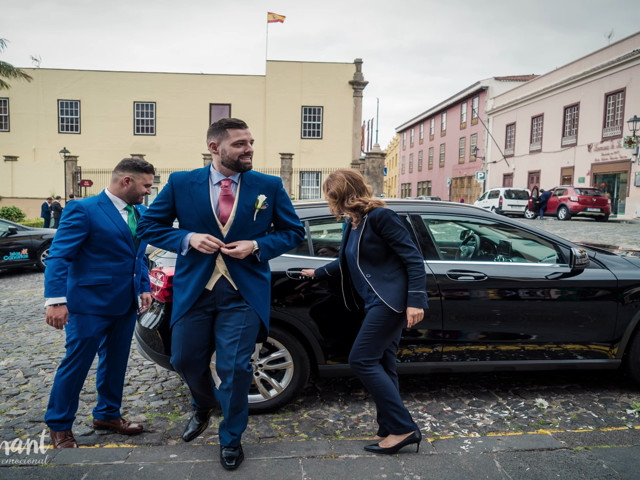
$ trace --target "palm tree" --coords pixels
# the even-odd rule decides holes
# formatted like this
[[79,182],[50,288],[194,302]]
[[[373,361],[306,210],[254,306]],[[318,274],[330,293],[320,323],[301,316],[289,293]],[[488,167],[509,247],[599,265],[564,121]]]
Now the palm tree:
[[[21,70],[6,62],[0,61],[0,90],[9,89],[10,85],[2,79],[18,79],[25,80],[30,82],[33,78]],[[0,54],[6,48],[7,44],[7,40],[0,38]]]

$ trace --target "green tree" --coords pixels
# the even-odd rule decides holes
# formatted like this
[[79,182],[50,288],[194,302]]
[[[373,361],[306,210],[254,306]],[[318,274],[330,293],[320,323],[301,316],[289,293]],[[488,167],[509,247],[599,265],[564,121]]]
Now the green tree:
[[[10,85],[3,79],[16,79],[25,80],[30,82],[33,78],[19,69],[8,63],[0,60],[0,90],[9,89]],[[3,52],[7,45],[7,40],[0,38],[0,53]]]

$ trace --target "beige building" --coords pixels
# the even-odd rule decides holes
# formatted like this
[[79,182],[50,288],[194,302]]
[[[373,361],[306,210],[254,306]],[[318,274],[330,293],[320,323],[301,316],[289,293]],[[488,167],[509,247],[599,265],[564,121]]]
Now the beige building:
[[397,198],[399,190],[398,183],[398,170],[399,148],[399,137],[396,133],[388,145],[385,152],[385,162],[386,174],[384,180],[384,193],[386,198]]
[[[30,83],[14,81],[10,90],[0,92],[0,153],[4,161],[0,162],[0,205],[15,205],[27,210],[29,218],[38,216],[41,199],[49,195],[96,194],[107,184],[110,171],[118,160],[131,155],[142,155],[155,166],[159,174],[157,187],[161,188],[171,171],[197,168],[207,161],[206,131],[211,122],[227,116],[242,118],[248,123],[255,138],[254,169],[289,178],[287,187],[293,198],[321,198],[321,181],[328,171],[349,165],[360,152],[361,132],[362,91],[366,85],[361,69],[363,61],[356,59],[354,63],[327,63],[268,61],[265,75],[220,75],[39,69],[22,69],[34,78]],[[91,180],[94,185],[85,189],[77,186],[80,179]]]
[[559,185],[595,186],[604,190],[611,198],[612,214],[622,218],[640,217],[640,170],[637,153],[623,147],[623,140],[632,134],[626,120],[640,115],[640,32],[563,66],[493,98],[487,113],[491,131],[496,143],[487,142],[487,187],[510,186],[531,188],[536,185],[546,189]]

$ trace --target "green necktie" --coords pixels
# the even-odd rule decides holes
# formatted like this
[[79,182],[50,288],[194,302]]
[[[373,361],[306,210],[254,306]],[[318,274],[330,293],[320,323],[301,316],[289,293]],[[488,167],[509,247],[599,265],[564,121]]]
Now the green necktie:
[[124,208],[127,212],[127,223],[132,235],[135,240],[136,237],[136,217],[134,212],[134,208],[132,205],[128,205]]

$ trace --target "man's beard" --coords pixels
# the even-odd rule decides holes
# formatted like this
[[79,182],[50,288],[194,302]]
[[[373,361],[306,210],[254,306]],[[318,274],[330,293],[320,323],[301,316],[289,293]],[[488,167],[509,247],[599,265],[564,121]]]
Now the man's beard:
[[234,172],[241,173],[252,169],[252,162],[247,164],[243,164],[239,157],[234,159],[228,156],[224,148],[221,151],[220,159],[222,166]]

